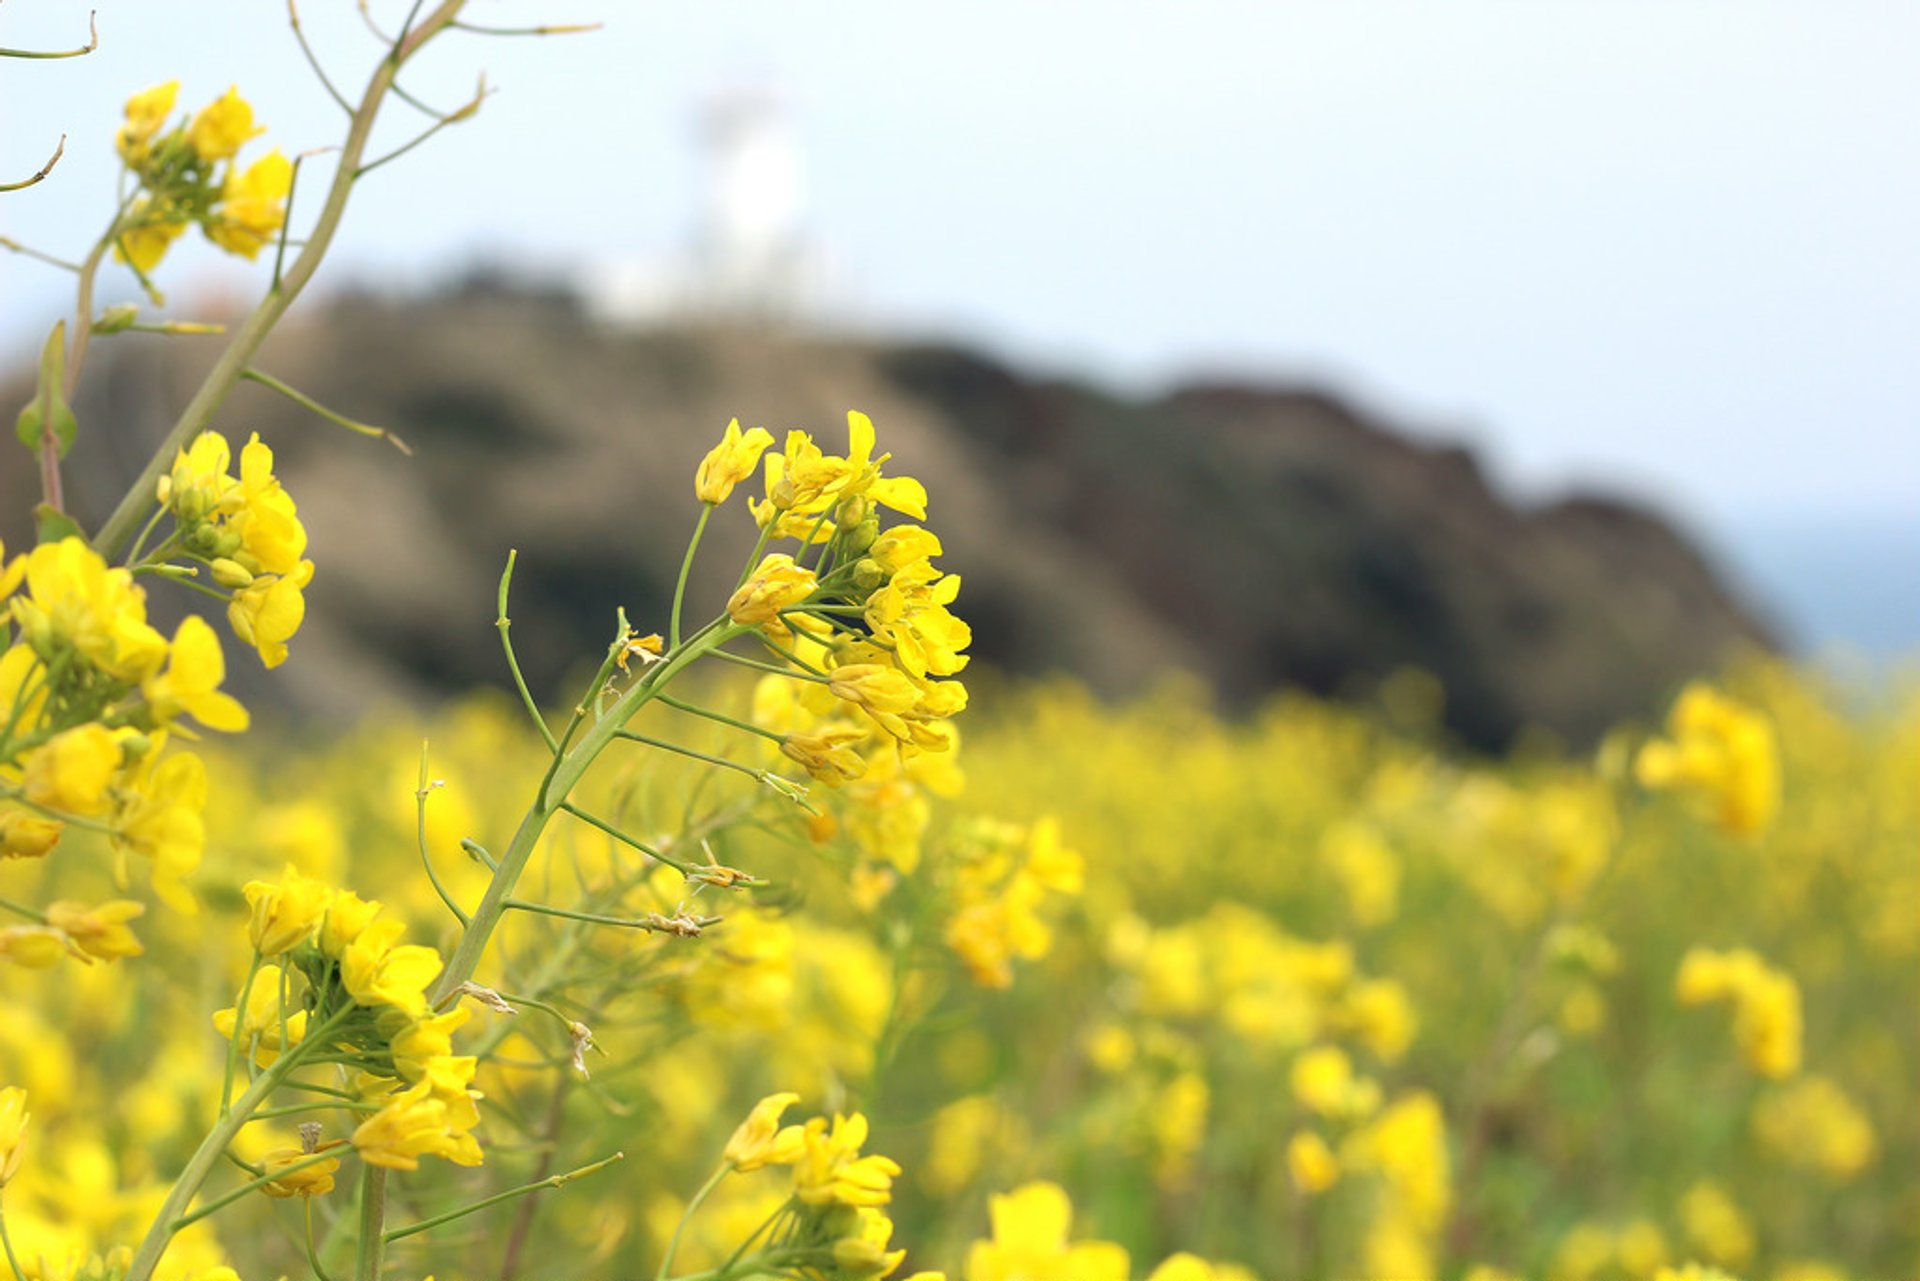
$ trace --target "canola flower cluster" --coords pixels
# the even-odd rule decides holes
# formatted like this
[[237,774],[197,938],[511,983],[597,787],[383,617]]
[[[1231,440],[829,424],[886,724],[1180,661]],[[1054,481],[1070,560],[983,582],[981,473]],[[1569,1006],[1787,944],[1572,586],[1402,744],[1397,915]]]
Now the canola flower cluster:
[[237,153],[264,130],[256,125],[252,107],[234,87],[187,119],[175,119],[174,112],[180,86],[177,80],[154,86],[130,98],[115,142],[124,169],[136,190],[111,234],[115,254],[144,278],[158,267],[172,243],[190,228],[198,225],[208,240],[230,253],[250,261],[281,232],[293,174],[293,164],[276,148],[241,169]]

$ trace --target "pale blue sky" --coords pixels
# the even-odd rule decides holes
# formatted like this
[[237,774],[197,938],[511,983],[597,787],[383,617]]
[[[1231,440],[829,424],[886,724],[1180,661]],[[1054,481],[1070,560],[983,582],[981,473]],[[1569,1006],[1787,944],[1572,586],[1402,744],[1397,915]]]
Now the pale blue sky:
[[[541,263],[667,251],[686,239],[696,211],[691,103],[740,72],[771,72],[786,91],[806,153],[812,229],[881,312],[980,336],[1030,365],[1069,364],[1148,386],[1196,367],[1320,378],[1416,426],[1480,442],[1507,483],[1537,493],[1577,480],[1632,487],[1721,530],[1780,514],[1897,517],[1920,508],[1920,147],[1920,5],[1696,0],[1145,3],[1138,0],[801,5],[782,0],[653,5],[611,0],[475,0],[480,20],[604,19],[599,35],[537,41],[447,40],[414,78],[418,92],[451,104],[484,67],[501,90],[478,117],[368,182],[341,240],[336,274],[426,279],[484,251]],[[110,137],[128,91],[176,75],[191,106],[237,81],[290,149],[334,139],[337,113],[305,71],[277,0],[99,0],[103,50],[79,63],[0,63],[0,171],[29,173],[64,128],[71,152],[53,181],[0,203],[0,231],[75,254],[112,192]],[[0,256],[0,338],[15,349],[56,313],[60,279]],[[363,81],[374,52],[347,0],[306,0],[305,21],[343,87]],[[69,43],[86,19],[80,0],[10,0],[0,12],[4,43]],[[168,266],[179,297],[218,265],[198,248]],[[387,122],[396,141],[418,122],[401,106]]]

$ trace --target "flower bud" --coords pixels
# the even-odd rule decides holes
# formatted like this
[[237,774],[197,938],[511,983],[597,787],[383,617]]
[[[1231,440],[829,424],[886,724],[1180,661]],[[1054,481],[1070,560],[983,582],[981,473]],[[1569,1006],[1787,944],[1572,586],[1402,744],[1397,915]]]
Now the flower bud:
[[119,333],[125,331],[138,319],[138,306],[128,302],[107,307],[93,325],[94,333],[103,335]]
[[853,494],[842,498],[834,507],[834,522],[837,529],[843,533],[851,532],[865,522],[872,513],[872,504],[864,494]]
[[864,557],[855,563],[853,571],[853,581],[862,592],[871,592],[883,584],[887,577],[886,570],[879,562],[869,557]]
[[221,557],[213,560],[210,567],[213,580],[221,586],[234,590],[245,588],[253,582],[254,575],[238,562],[227,557]]
[[845,546],[848,553],[857,555],[862,554],[872,547],[879,537],[879,527],[877,518],[872,515],[868,516],[844,534]]

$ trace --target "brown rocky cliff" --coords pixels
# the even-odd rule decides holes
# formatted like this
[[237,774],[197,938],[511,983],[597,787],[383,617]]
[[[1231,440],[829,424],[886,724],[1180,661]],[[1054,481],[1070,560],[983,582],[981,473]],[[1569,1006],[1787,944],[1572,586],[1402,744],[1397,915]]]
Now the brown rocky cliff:
[[[237,392],[217,425],[238,443],[255,429],[274,447],[310,532],[319,569],[295,660],[265,683],[245,655],[232,663],[252,692],[308,714],[349,715],[379,700],[419,698],[503,677],[492,623],[494,585],[509,546],[523,550],[515,588],[516,643],[535,689],[557,699],[564,675],[603,652],[617,605],[643,630],[659,628],[695,508],[689,484],[696,463],[731,416],[775,431],[804,426],[833,448],[849,406],[872,414],[898,469],[928,479],[948,565],[967,579],[960,606],[975,627],[978,659],[1015,672],[1073,671],[1107,692],[1127,692],[1172,667],[1201,673],[1233,704],[1285,683],[1343,692],[1411,663],[1446,683],[1450,725],[1470,743],[1495,746],[1529,723],[1586,742],[1619,718],[1652,710],[1678,681],[1765,634],[1692,549],[1653,515],[1591,497],[1523,511],[1492,492],[1468,453],[1413,444],[1328,396],[1286,389],[1198,385],[1156,400],[1128,400],[1082,384],[1036,380],[969,351],[718,330],[621,333],[594,328],[561,300],[481,293],[416,302],[341,301],[285,327],[260,364],[347,415],[394,427],[418,449],[414,459],[343,433],[255,386]],[[97,521],[190,392],[194,366],[148,339],[101,342],[79,406],[83,438],[70,464],[76,510]],[[754,534],[743,509],[717,518],[701,559],[709,570],[744,558]],[[1,531],[15,547],[34,475],[25,464],[0,470]],[[692,601],[709,612],[721,603],[716,584]]]

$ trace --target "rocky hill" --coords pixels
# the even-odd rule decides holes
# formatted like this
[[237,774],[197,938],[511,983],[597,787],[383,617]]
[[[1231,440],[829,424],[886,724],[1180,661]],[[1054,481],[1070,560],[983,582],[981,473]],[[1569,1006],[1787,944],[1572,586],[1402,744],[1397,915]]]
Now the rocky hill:
[[[801,426],[837,445],[847,407],[869,411],[899,470],[928,479],[949,566],[967,577],[960,607],[976,628],[978,660],[1019,673],[1073,671],[1108,693],[1123,693],[1174,667],[1200,673],[1232,704],[1284,684],[1349,692],[1409,663],[1443,679],[1451,727],[1469,743],[1495,746],[1529,723],[1584,742],[1619,717],[1653,710],[1677,682],[1765,633],[1698,555],[1654,514],[1595,496],[1524,511],[1494,494],[1467,451],[1417,445],[1327,394],[1297,389],[1198,384],[1149,401],[1012,369],[974,352],[943,346],[898,347],[795,334],[708,329],[624,333],[595,328],[564,300],[476,290],[407,304],[350,298],[299,316],[274,338],[260,365],[342,412],[396,429],[418,450],[414,459],[346,434],[256,387],[242,388],[217,424],[239,440],[255,429],[274,446],[310,530],[319,571],[294,661],[265,688],[297,713],[347,715],[379,700],[420,698],[502,676],[492,621],[494,586],[508,547],[520,547],[515,638],[536,689],[557,698],[563,677],[606,644],[617,604],[642,628],[659,625],[695,508],[689,484],[696,462],[731,416],[775,430]],[[119,337],[100,343],[78,409],[84,429],[70,485],[77,510],[97,521],[190,393],[195,366],[150,338]],[[34,475],[21,454],[0,473],[1,532],[16,547]],[[727,511],[708,542],[709,567],[745,557],[753,533],[743,511]],[[5,404],[23,403],[27,384],[14,379]]]

